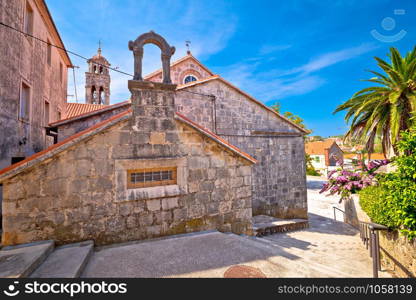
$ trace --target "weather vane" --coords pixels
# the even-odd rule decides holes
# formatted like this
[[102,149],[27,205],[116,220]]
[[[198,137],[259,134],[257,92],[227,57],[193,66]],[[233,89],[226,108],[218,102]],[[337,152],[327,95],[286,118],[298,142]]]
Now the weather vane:
[[188,56],[190,53],[191,55],[190,47],[191,41],[187,40],[186,42],[185,40],[187,51]]

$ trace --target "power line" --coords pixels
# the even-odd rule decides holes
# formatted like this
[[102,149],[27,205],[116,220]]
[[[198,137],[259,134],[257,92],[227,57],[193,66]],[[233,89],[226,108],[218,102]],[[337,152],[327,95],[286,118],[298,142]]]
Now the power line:
[[[30,37],[36,40],[56,48],[85,60],[88,61],[89,59],[79,54],[56,45],[50,43],[32,35],[22,31],[18,29],[4,23],[0,21],[0,25],[2,25],[17,32]],[[133,77],[133,75],[105,65],[98,63],[96,63],[96,64],[104,67],[113,71],[129,76]]]
[[207,94],[195,92],[185,90],[181,90],[179,91],[186,92],[192,94],[204,96],[212,98],[214,101],[216,98],[216,96],[211,94]]
[[[64,48],[50,43],[50,42],[46,41],[27,33],[20,30],[4,23],[0,21],[0,25],[2,25],[19,33],[32,38],[46,44],[78,57],[85,60],[86,61],[90,60],[89,59],[75,52],[68,50]],[[126,72],[125,72],[118,70],[118,67],[114,68],[98,63],[95,63],[98,65],[111,70],[128,76],[133,77],[133,75]],[[209,97],[214,99],[217,98],[213,95],[206,94],[195,92],[190,91],[182,90],[184,92]],[[77,66],[71,66],[73,69]],[[75,70],[73,75],[75,76]],[[76,97],[77,99],[77,94]]]

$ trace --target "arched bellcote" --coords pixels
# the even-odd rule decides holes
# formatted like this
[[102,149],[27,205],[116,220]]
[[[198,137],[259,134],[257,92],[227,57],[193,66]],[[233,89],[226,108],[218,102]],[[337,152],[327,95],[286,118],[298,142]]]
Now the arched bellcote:
[[162,36],[152,31],[140,35],[134,42],[129,40],[129,50],[133,51],[134,59],[134,80],[143,81],[142,71],[143,45],[151,43],[157,46],[161,49],[161,55],[163,75],[163,83],[169,84],[171,83],[170,72],[170,61],[171,57],[175,52],[175,47],[171,47]]

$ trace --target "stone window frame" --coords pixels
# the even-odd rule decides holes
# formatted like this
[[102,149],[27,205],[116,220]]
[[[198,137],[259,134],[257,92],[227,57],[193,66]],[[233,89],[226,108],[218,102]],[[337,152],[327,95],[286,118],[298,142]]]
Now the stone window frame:
[[[127,188],[130,189],[142,188],[160,186],[172,185],[176,185],[177,181],[177,168],[175,167],[165,167],[161,168],[157,168],[135,169],[131,169],[127,170]],[[170,171],[172,175],[172,179],[167,179],[163,180],[163,179],[157,181],[155,180],[140,182],[132,182],[131,177],[132,179],[132,174],[139,173],[149,173],[151,174],[159,172],[167,172],[165,171]]]
[[[25,122],[29,123],[31,118],[31,114],[32,108],[31,109],[32,98],[32,87],[27,81],[22,79],[20,84],[19,99],[18,119],[23,122]],[[23,94],[23,90],[24,86],[26,86],[28,90],[28,97],[26,105],[25,114],[26,115],[22,115],[22,108]]]
[[[26,34],[33,35],[34,29],[34,15],[35,15],[33,7],[31,3],[27,0],[28,1],[25,1],[24,11],[24,15],[23,30]],[[31,42],[32,40],[31,38],[27,36],[29,41]]]
[[[183,84],[188,84],[199,80],[198,77],[193,74],[188,74],[184,76],[183,80]],[[188,82],[186,82],[186,80],[188,77],[192,77],[196,80],[192,80]]]
[[[163,157],[161,158],[147,158],[115,159],[115,202],[121,202],[143,200],[173,197],[188,194],[188,189],[187,180],[188,174],[188,170],[186,157]],[[172,184],[160,186],[134,188],[132,189],[128,189],[127,182],[127,171],[134,169],[165,168],[169,167],[175,167],[177,170],[176,184]]]
[[197,79],[197,81],[202,79],[203,77],[201,73],[194,69],[191,68],[190,69],[188,65],[182,72],[179,73],[178,77],[179,84],[185,84],[185,78],[190,75],[191,75]]
[[51,110],[51,104],[49,100],[45,98],[44,99],[44,104],[43,115],[43,119],[44,127],[48,127],[50,122]]
[[62,62],[59,62],[59,75],[60,83],[62,84],[64,80],[64,67]]
[[50,67],[51,67],[52,63],[52,44],[49,38],[47,38],[47,46],[46,44],[47,48],[46,55],[47,66]]

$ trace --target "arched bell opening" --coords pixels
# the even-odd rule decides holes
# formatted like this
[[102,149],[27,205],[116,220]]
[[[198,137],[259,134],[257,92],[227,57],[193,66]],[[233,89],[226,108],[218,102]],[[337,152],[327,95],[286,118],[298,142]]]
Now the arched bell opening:
[[162,68],[163,78],[162,82],[169,84],[171,83],[170,72],[170,60],[171,56],[175,53],[175,47],[171,47],[162,36],[152,31],[141,35],[134,41],[129,41],[129,50],[133,51],[134,57],[134,80],[143,80],[142,75],[143,46],[150,43],[155,45],[159,47],[161,51]]

